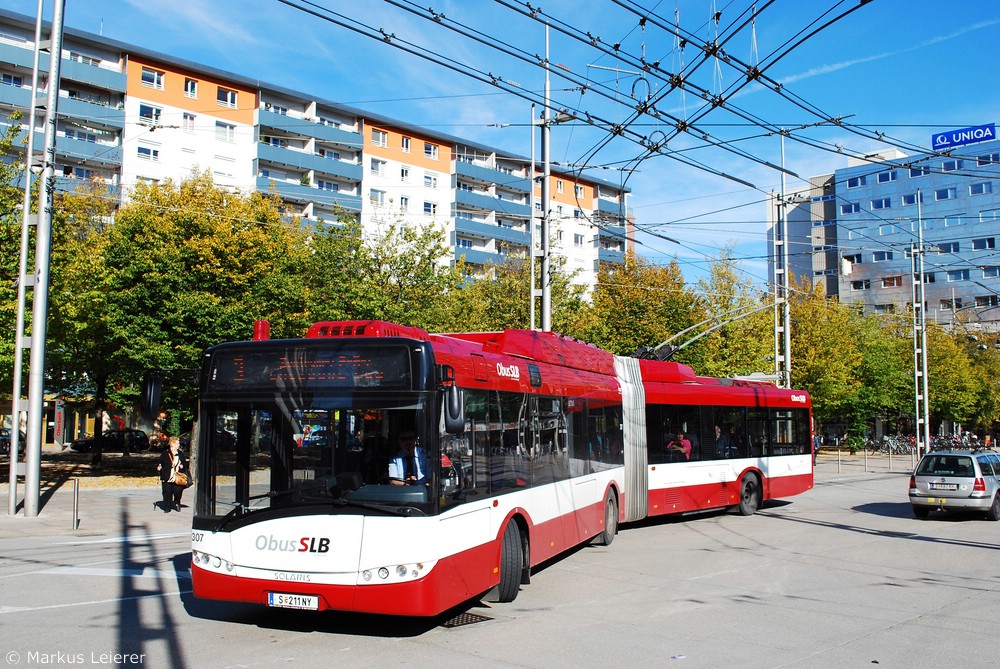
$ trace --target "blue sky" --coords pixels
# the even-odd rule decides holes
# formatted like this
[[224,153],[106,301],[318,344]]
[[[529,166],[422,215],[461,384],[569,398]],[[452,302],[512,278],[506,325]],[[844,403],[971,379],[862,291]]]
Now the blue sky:
[[[657,263],[677,258],[690,282],[703,276],[706,260],[730,244],[751,282],[766,282],[765,193],[780,189],[780,172],[761,163],[781,164],[779,138],[749,123],[748,118],[795,130],[785,142],[785,168],[804,179],[847,166],[847,153],[871,153],[890,142],[927,148],[935,131],[998,122],[1000,99],[996,63],[1000,61],[1000,3],[995,0],[873,0],[789,50],[815,28],[859,4],[858,0],[776,0],[742,28],[753,0],[545,0],[539,4],[553,25],[590,38],[597,46],[550,29],[550,58],[572,81],[552,75],[552,106],[590,115],[600,127],[573,121],[552,128],[552,161],[566,165],[587,165],[591,174],[616,183],[626,177],[640,234],[637,252]],[[431,3],[324,0],[66,0],[66,25],[526,155],[530,154],[530,101],[470,77],[468,71],[499,78],[528,97],[540,98],[545,78],[541,67],[444,28],[449,22],[532,61],[546,52],[543,24],[514,11],[523,1],[449,0]],[[391,42],[451,63],[451,69],[288,5],[310,6],[315,12],[370,32],[384,31]],[[668,72],[688,71],[688,92],[666,91],[665,76],[641,75],[637,68],[642,58]],[[740,64],[758,64],[787,96],[755,83],[729,94],[743,79]],[[719,37],[730,62],[703,58],[698,46]],[[659,119],[646,116],[630,123],[635,104],[652,94]],[[5,0],[9,9],[34,16],[38,0]],[[429,5],[446,18],[438,24],[406,10]],[[682,49],[667,28],[676,18],[688,39]],[[690,167],[662,154],[672,153],[733,178]],[[696,91],[727,98],[723,107],[709,108]],[[677,121],[696,122],[697,134],[675,132]],[[859,128],[855,133],[827,122],[838,117]],[[645,146],[658,148],[660,153],[640,161]],[[785,186],[791,190],[803,182],[788,175]],[[644,24],[628,6],[650,15]],[[44,1],[44,16],[51,18],[52,0]],[[607,130],[621,125],[618,136]]]

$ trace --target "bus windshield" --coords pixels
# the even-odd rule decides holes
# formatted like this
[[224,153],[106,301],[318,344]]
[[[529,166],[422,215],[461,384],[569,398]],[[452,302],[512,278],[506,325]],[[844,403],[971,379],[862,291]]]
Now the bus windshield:
[[205,481],[200,481],[196,515],[233,523],[261,511],[280,509],[282,513],[334,513],[338,512],[409,515],[427,515],[435,512],[439,469],[433,467],[437,439],[424,429],[428,406],[434,407],[433,392],[349,393],[342,391],[295,396],[277,392],[268,397],[259,395],[204,404],[198,468]]

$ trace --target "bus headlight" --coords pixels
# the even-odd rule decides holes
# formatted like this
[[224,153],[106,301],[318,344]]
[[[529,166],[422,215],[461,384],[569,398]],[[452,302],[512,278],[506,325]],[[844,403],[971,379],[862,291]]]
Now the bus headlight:
[[406,577],[408,571],[407,567],[403,565],[396,566],[396,573],[398,577],[402,578]]
[[384,580],[384,579],[388,578],[389,574],[389,572],[387,568],[383,567],[378,570],[378,574],[380,578]]

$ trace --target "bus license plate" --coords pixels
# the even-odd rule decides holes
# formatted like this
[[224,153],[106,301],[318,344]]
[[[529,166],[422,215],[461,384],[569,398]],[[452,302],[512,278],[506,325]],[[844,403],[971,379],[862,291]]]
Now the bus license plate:
[[296,594],[278,593],[268,592],[268,606],[273,607],[314,610],[318,610],[319,603],[318,596],[312,596]]

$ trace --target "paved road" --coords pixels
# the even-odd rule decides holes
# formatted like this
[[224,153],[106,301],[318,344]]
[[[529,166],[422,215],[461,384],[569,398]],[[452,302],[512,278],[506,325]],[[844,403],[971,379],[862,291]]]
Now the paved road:
[[273,612],[259,607],[202,602],[190,596],[187,564],[189,510],[168,515],[152,509],[157,490],[81,490],[81,527],[71,532],[71,495],[61,490],[50,498],[39,519],[0,518],[0,666],[70,665],[170,668],[308,666],[523,667],[823,667],[866,666],[894,667],[993,666],[1000,657],[993,631],[1000,622],[1000,523],[950,517],[913,520],[905,496],[907,476],[901,464],[894,469],[825,455],[817,468],[817,488],[802,496],[770,505],[751,518],[719,513],[624,527],[611,547],[583,547],[544,567],[511,605],[473,605],[458,619],[413,620],[328,613]]

